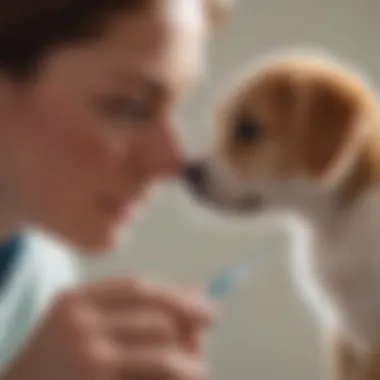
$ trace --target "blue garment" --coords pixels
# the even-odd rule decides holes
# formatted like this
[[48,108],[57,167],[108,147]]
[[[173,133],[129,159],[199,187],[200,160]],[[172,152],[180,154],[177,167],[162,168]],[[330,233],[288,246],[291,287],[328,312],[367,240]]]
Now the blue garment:
[[14,236],[2,244],[0,244],[0,290],[7,280],[8,276],[22,251],[23,240],[23,236],[20,234]]
[[0,371],[5,370],[10,363],[17,357],[33,331],[36,325],[58,293],[69,287],[73,286],[78,280],[77,263],[66,246],[36,231],[30,231],[14,237],[4,244],[0,244]]

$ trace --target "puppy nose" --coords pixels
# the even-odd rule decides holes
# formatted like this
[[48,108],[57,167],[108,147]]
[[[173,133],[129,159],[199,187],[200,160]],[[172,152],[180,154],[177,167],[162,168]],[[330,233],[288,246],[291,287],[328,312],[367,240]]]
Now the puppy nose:
[[186,165],[183,172],[185,180],[191,184],[193,186],[199,190],[203,188],[205,184],[206,180],[206,168],[204,164],[200,162],[195,162],[197,163],[191,163]]

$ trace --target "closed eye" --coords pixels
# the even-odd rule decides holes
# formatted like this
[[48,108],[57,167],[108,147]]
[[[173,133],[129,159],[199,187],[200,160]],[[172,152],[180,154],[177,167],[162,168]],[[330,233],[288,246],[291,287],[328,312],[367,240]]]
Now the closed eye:
[[95,98],[95,106],[100,113],[105,117],[112,121],[119,122],[126,125],[129,123],[142,123],[146,121],[152,116],[152,107],[146,103],[148,102],[138,100],[131,97],[119,97],[117,96],[113,97]]

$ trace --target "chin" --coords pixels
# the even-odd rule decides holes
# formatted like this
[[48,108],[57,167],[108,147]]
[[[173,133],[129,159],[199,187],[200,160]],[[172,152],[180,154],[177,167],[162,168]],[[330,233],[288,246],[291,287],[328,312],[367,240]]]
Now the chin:
[[102,257],[114,251],[121,241],[121,228],[98,228],[82,230],[78,229],[74,231],[62,231],[53,233],[57,238],[73,248],[77,254],[89,257]]

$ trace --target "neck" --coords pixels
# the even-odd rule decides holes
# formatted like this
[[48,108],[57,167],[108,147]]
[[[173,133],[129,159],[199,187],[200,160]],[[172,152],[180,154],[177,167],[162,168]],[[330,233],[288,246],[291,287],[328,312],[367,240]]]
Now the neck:
[[0,243],[8,240],[18,233],[22,230],[22,228],[21,224],[17,224],[15,220],[13,224],[8,220],[3,223],[2,223],[0,219]]
[[18,217],[19,213],[13,208],[10,205],[11,202],[6,201],[5,198],[0,196],[0,243],[10,238],[21,231],[23,227],[21,222],[21,218]]
[[339,200],[344,207],[351,207],[363,194],[365,191],[380,186],[380,131],[379,131],[369,139],[360,152],[357,159],[347,180],[339,189]]
[[376,188],[380,185],[380,130],[367,141],[359,152],[343,182],[333,189],[319,189],[314,185],[299,181],[294,185],[291,192],[288,191],[288,197],[290,209],[318,230],[327,230],[333,227],[333,232],[339,223],[353,208],[358,201],[369,191]]
[[335,200],[334,194],[330,191],[316,189],[310,185],[301,182],[297,184],[292,188],[291,192],[290,203],[289,198],[287,199],[288,209],[290,212],[303,220],[315,230],[318,231],[329,230],[339,222],[340,215],[340,210]]

